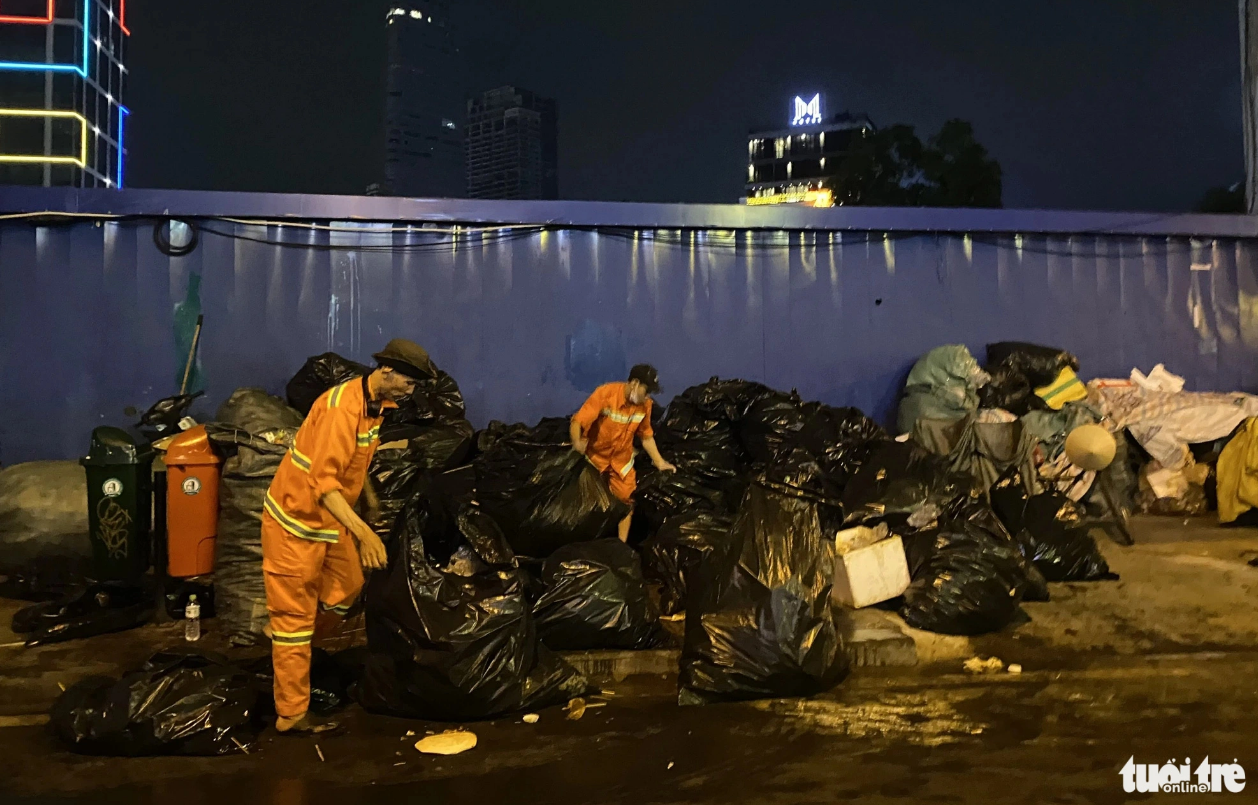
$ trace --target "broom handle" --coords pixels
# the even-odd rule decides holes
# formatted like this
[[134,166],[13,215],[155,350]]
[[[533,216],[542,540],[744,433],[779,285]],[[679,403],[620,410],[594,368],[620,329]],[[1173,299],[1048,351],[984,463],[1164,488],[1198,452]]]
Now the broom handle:
[[186,365],[180,389],[180,396],[185,395],[191,369],[193,364],[198,345],[203,322],[203,316],[199,313]]

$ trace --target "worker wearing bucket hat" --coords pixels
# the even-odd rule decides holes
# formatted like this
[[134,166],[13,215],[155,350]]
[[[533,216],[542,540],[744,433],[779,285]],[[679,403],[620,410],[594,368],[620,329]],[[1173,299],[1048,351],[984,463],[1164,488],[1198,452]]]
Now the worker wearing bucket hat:
[[264,575],[272,645],[277,730],[288,735],[327,732],[338,725],[309,715],[311,645],[318,619],[320,632],[342,618],[356,598],[364,582],[363,569],[383,568],[388,560],[382,541],[353,508],[366,487],[368,470],[377,447],[384,411],[413,394],[418,381],[437,375],[425,349],[409,341],[396,338],[374,356],[378,365],[369,375],[354,378],[328,390],[316,400],[280,465],[264,501],[261,527]]

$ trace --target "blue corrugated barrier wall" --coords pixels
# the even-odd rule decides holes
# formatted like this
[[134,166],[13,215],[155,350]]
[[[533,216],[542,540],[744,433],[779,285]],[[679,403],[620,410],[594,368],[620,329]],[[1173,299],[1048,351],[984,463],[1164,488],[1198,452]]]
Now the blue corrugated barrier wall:
[[[460,383],[474,424],[568,414],[601,382],[621,378],[634,362],[656,363],[666,388],[663,398],[714,375],[746,377],[833,404],[856,406],[891,422],[904,376],[920,354],[942,343],[965,343],[982,362],[984,343],[1015,339],[1051,344],[1077,353],[1086,377],[1121,375],[1162,362],[1195,389],[1258,391],[1258,255],[1247,218],[1169,218],[988,211],[832,211],[764,213],[736,207],[448,202],[182,193],[5,190],[0,196],[0,320],[0,463],[79,456],[94,425],[134,423],[126,412],[177,392],[180,363],[173,316],[197,276],[205,321],[200,358],[207,396],[196,412],[206,416],[238,386],[259,386],[282,396],[285,384],[308,356],[330,350],[364,362],[392,336],[416,339]],[[200,244],[187,256],[169,257],[153,244],[154,219],[167,213],[198,219]],[[11,218],[12,213],[77,213],[81,218]]]

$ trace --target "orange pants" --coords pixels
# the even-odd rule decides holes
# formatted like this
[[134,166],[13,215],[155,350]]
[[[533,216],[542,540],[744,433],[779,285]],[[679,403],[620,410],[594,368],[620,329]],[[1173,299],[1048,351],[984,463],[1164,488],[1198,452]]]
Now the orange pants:
[[362,587],[364,579],[356,546],[348,534],[342,533],[336,543],[311,541],[292,536],[264,511],[261,529],[265,586],[271,627],[274,676],[274,695],[277,714],[287,718],[299,717],[308,710],[310,695],[311,642],[316,633],[316,617],[321,631],[336,624],[349,609]]
[[632,496],[636,489],[636,470],[631,470],[627,476],[622,478],[615,470],[608,468],[603,474],[613,495],[626,504],[632,505]]

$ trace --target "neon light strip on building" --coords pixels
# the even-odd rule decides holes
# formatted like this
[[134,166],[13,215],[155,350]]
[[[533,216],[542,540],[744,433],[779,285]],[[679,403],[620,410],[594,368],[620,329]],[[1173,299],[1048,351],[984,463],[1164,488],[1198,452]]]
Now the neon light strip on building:
[[119,17],[119,24],[122,31],[126,36],[130,36],[131,33],[126,25],[126,0],[120,0]]
[[48,0],[46,13],[45,17],[36,17],[16,15],[8,15],[0,14],[0,23],[27,24],[47,25],[52,23],[55,15],[55,0]]
[[118,189],[122,189],[124,182],[124,168],[123,170],[125,155],[124,144],[125,122],[130,113],[130,109],[120,105],[119,125],[117,146],[118,152],[116,178],[116,185]]
[[11,117],[74,118],[80,122],[80,153],[78,157],[64,156],[10,154],[0,154],[0,162],[12,163],[55,164],[70,164],[86,169],[88,156],[87,119],[77,112],[36,109],[0,109],[0,118]]
[[90,11],[93,0],[84,0],[82,25],[83,29],[83,51],[81,64],[56,63],[52,64],[41,62],[22,62],[0,61],[0,70],[15,71],[74,72],[86,79],[89,75],[90,15]]

